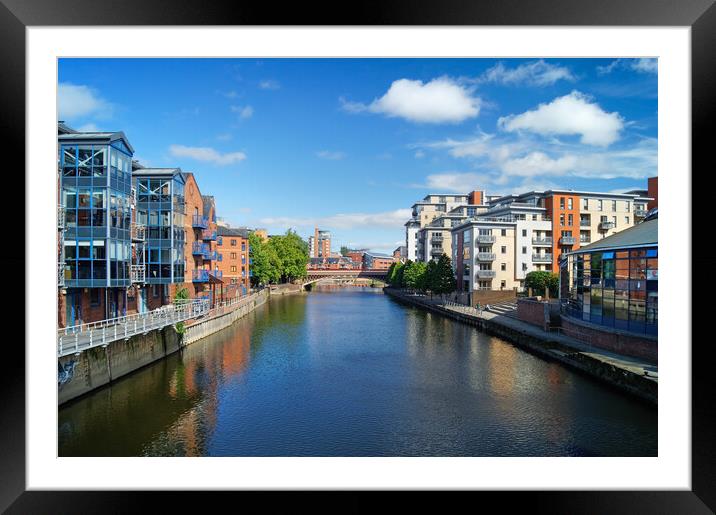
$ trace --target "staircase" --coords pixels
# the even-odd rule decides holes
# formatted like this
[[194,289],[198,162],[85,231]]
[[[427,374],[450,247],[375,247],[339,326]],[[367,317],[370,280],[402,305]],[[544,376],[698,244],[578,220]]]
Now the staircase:
[[490,312],[500,315],[510,316],[516,319],[516,313],[517,305],[516,301],[508,301],[510,302],[490,303]]

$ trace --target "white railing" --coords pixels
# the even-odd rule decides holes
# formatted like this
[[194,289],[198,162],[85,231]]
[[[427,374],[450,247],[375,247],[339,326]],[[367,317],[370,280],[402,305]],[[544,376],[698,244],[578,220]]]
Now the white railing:
[[144,224],[133,222],[131,225],[131,237],[133,241],[144,241],[146,234],[146,227]]
[[206,315],[209,311],[210,305],[209,300],[185,299],[187,300],[177,300],[175,304],[164,306],[153,311],[135,314],[84,324],[68,327],[58,330],[58,357],[80,352],[98,346],[105,346],[114,341],[122,339],[127,339],[138,334],[142,334],[187,320]]
[[65,285],[65,276],[66,264],[63,262],[59,262],[58,265],[58,286],[60,287],[64,287]]
[[65,208],[61,206],[58,206],[58,229],[64,229],[65,227],[66,218],[65,213]]
[[142,284],[146,282],[146,265],[132,264],[130,267],[130,277],[132,284],[137,283]]

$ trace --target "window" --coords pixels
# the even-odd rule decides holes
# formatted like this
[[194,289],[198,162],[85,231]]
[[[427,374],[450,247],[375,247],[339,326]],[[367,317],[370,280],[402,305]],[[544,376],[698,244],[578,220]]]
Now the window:
[[506,252],[506,246],[501,246],[501,252],[502,254],[506,254],[507,250]]
[[507,234],[507,233],[506,229],[501,229],[501,236],[506,236]]
[[503,288],[503,290],[506,286],[506,281],[502,280],[501,283],[501,288]]
[[506,263],[501,263],[501,271],[506,271]]
[[573,216],[574,215],[570,214],[568,216],[568,225],[571,226],[573,225]]
[[630,207],[631,205],[629,201],[626,201],[626,212],[630,212]]
[[560,226],[564,226],[565,224],[565,219],[564,214],[560,214]]
[[612,211],[617,211],[617,201],[615,200],[613,201],[612,202]]
[[522,231],[522,236],[525,237],[527,236],[527,231],[528,230],[524,229]]
[[230,254],[230,258],[233,259],[237,259],[237,253],[235,252],[231,252]]
[[585,199],[582,199],[583,207],[584,210],[588,210],[589,208],[589,202],[587,198],[583,198]]
[[572,198],[568,198],[567,201],[567,206],[569,210],[572,210],[573,208],[573,200]]
[[600,198],[598,201],[597,199],[597,209],[598,211],[602,211],[603,209],[603,202]]
[[93,306],[99,306],[101,302],[100,292],[100,288],[91,288],[90,291],[90,305]]
[[237,271],[237,267],[235,266],[231,266],[230,269],[231,272],[235,272]]
[[230,244],[232,246],[236,246],[237,244],[237,240],[235,239],[231,239]]
[[160,286],[162,285],[155,284],[153,285],[152,286],[152,295],[154,298],[158,298],[159,296]]
[[527,252],[527,248],[528,247],[524,246],[522,248],[522,254],[526,254]]
[[528,267],[526,263],[522,263],[522,270],[525,271],[526,271]]
[[562,198],[560,198],[560,209],[562,209],[562,211],[565,207],[565,200],[562,196]]
[[629,226],[630,220],[629,216],[625,216],[625,224]]

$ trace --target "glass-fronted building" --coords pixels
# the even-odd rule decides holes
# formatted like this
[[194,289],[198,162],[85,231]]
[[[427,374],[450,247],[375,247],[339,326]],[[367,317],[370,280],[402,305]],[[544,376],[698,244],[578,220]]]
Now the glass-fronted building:
[[567,254],[561,265],[561,305],[562,315],[581,321],[642,335],[658,335],[658,218],[654,216],[633,227]]
[[[169,285],[175,283],[183,283],[185,279],[185,262],[184,249],[186,236],[185,231],[185,223],[184,176],[179,168],[136,168],[133,172],[133,186],[136,190],[137,199],[136,210],[136,223],[146,226],[144,247],[146,268],[146,285]],[[168,296],[170,290],[166,286],[162,288],[164,297]]]
[[[126,288],[130,287],[131,241],[131,162],[134,151],[123,132],[77,132],[60,123],[58,127],[58,224],[59,230],[58,253],[59,268],[58,284],[66,298],[66,312],[63,321],[68,325],[100,318],[118,316],[126,310]],[[83,304],[82,296],[89,296]]]

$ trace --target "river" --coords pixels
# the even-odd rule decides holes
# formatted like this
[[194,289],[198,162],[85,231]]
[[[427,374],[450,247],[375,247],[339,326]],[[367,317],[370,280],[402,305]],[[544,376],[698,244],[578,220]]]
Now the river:
[[657,410],[557,363],[546,361],[467,325],[397,303],[379,289],[354,287],[322,290],[274,298],[230,327],[61,408],[58,417],[59,456],[657,456]]

